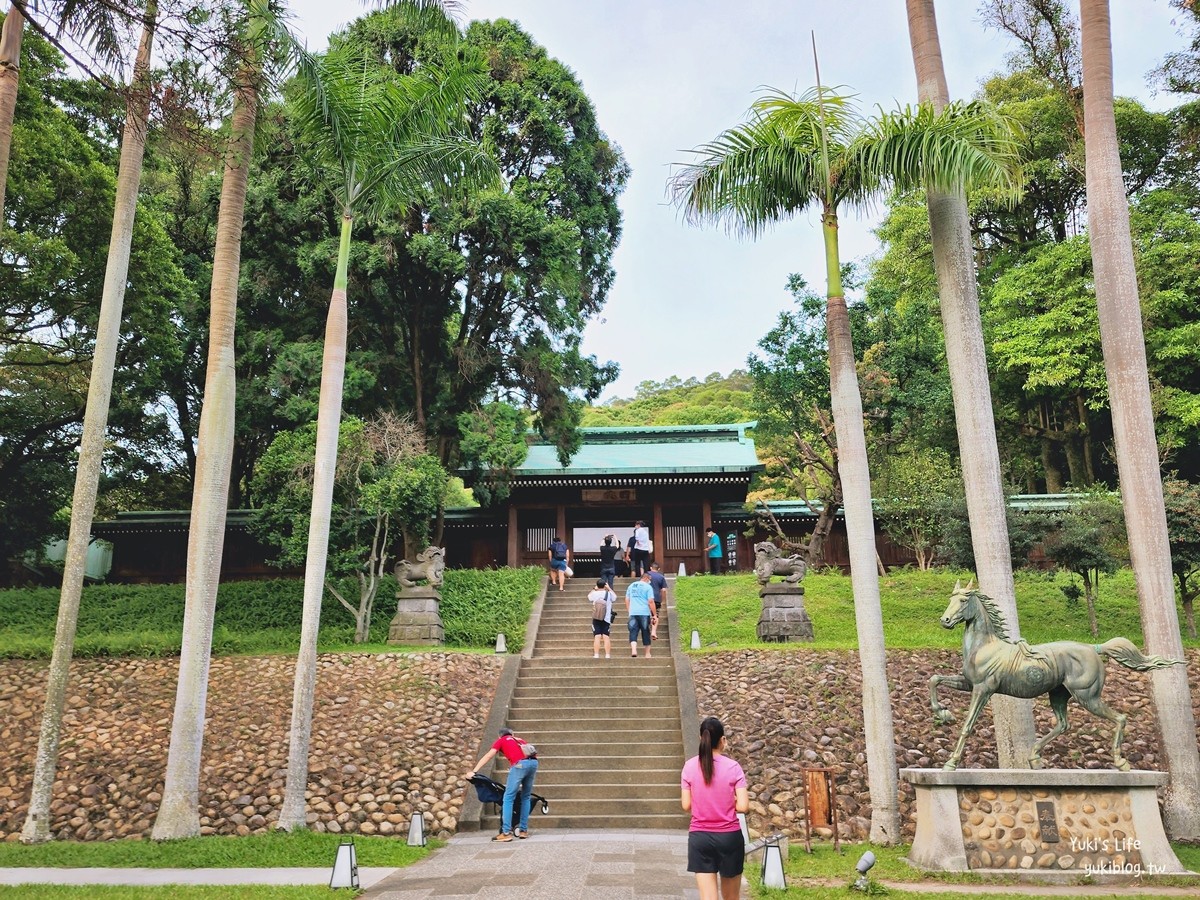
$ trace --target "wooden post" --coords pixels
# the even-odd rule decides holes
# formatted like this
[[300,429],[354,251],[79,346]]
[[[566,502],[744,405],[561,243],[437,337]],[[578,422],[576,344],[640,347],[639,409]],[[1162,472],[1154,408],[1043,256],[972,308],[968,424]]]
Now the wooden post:
[[567,533],[566,510],[564,504],[558,504],[556,510],[556,530],[557,534],[562,541],[568,544],[573,555],[575,548],[570,546],[569,534]]
[[510,503],[508,511],[508,524],[507,563],[509,567],[516,568],[520,566],[520,558],[519,560],[521,542],[519,529],[518,512],[516,506]]
[[664,533],[662,507],[661,501],[655,501],[653,505],[652,540],[654,544],[654,550],[649,561],[658,561],[662,565],[666,550],[664,539]]
[[814,827],[832,828],[835,852],[839,849],[839,831],[838,827],[836,797],[834,789],[835,773],[833,769],[822,767],[802,767],[805,786],[805,849],[811,853],[811,834]]

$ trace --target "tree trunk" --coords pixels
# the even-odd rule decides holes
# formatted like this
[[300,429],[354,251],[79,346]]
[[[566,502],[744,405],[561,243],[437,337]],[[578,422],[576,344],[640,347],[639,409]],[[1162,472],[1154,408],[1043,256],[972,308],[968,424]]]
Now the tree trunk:
[[[1014,641],[1020,634],[1007,528],[1006,505],[1002,482],[965,194],[928,190],[927,194],[932,243],[952,392],[969,522],[980,589],[995,601],[1004,614]],[[933,0],[907,0],[908,24],[920,99],[940,110],[950,102],[940,48]],[[1004,768],[1027,768],[1035,736],[1031,702],[997,695],[992,701],[999,765]]]
[[[1147,652],[1181,660],[1183,652],[1174,600],[1174,585],[1157,446],[1151,404],[1138,290],[1113,107],[1111,28],[1107,0],[1080,0],[1084,96],[1087,205],[1102,346],[1108,384],[1121,492]],[[1200,762],[1186,666],[1174,666],[1151,673],[1152,690],[1170,776],[1164,799],[1164,820],[1168,833],[1176,840],[1200,839]]]
[[1090,633],[1093,638],[1099,638],[1099,630],[1096,609],[1096,600],[1098,589],[1098,573],[1093,579],[1085,572],[1083,576],[1085,595]]
[[0,230],[5,225],[4,205],[18,86],[21,47],[25,18],[16,4],[11,4],[0,34]]
[[1186,626],[1189,638],[1194,640],[1197,636],[1194,615],[1193,603],[1195,594],[1188,585],[1188,575],[1182,572],[1178,574],[1180,598],[1184,613]]
[[899,841],[898,778],[878,577],[870,481],[860,389],[858,385],[848,312],[841,284],[837,214],[827,209],[822,218],[828,284],[827,329],[832,408],[838,447],[838,468],[841,480],[863,688],[864,735],[867,751],[868,783],[872,810],[870,842],[889,846]]
[[1040,457],[1045,479],[1045,491],[1049,494],[1056,494],[1064,492],[1065,483],[1062,472],[1055,459],[1057,448],[1057,443],[1043,433],[1039,439],[1040,449]]
[[41,724],[30,805],[21,835],[22,842],[31,843],[49,840],[50,806],[57,764],[61,726],[99,480],[131,250],[131,245],[145,147],[150,98],[149,68],[157,14],[157,2],[150,0],[145,10],[122,143],[109,248],[81,440],[53,652],[47,682],[47,695]]
[[183,631],[178,682],[163,798],[152,832],[155,841],[194,836],[199,833],[198,793],[214,613],[220,576],[235,429],[235,374],[234,341],[241,240],[249,169],[252,158],[258,99],[259,63],[252,57],[239,77],[223,175],[210,297],[210,333],[204,396],[200,420],[195,482],[189,531]]
[[[347,340],[347,271],[353,219],[348,212],[343,214],[337,270],[328,313],[324,344],[315,457],[313,493],[306,561],[301,638],[295,673],[287,774],[284,800],[277,827],[288,831],[305,827],[307,781],[313,700],[316,678],[317,642],[327,560],[334,480],[336,470]],[[362,629],[361,606],[356,632]]]

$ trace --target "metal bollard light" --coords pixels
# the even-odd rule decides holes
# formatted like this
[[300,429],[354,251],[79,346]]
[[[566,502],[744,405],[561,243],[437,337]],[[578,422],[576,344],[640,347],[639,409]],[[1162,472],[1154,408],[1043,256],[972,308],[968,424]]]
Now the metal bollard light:
[[423,813],[419,811],[415,811],[410,822],[410,826],[407,841],[407,846],[426,846],[426,840]]
[[499,654],[507,653],[506,640],[504,633],[498,633],[496,641],[495,652]]

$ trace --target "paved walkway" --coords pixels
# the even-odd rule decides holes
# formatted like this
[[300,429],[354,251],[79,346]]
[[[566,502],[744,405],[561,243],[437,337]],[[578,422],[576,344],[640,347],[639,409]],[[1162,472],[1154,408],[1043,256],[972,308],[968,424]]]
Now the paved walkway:
[[532,831],[529,839],[500,844],[492,842],[490,833],[462,833],[452,838],[446,846],[415,865],[395,872],[364,895],[372,900],[410,900],[468,898],[509,898],[525,900],[671,900],[699,898],[694,876],[686,872],[687,836],[679,831],[581,831],[560,829],[542,832]]

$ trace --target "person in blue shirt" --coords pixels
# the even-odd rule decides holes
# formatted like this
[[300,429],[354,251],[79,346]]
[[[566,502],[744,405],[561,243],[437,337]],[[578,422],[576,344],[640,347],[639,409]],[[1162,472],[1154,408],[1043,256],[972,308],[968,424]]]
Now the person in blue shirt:
[[647,658],[651,658],[651,630],[657,623],[658,617],[655,611],[653,599],[653,589],[650,582],[650,574],[648,570],[640,578],[629,585],[626,594],[626,602],[629,619],[628,624],[631,647],[631,657],[638,657],[637,642],[640,633]]
[[720,539],[711,526],[706,531],[706,536],[707,540],[706,547],[709,573],[715,575],[720,573],[720,567],[723,556]]
[[[665,576],[661,573],[659,563],[655,562],[650,565],[649,579],[652,590],[656,617],[661,615],[662,607],[666,600],[667,581]],[[652,640],[658,640],[657,625],[653,624],[651,630]]]

